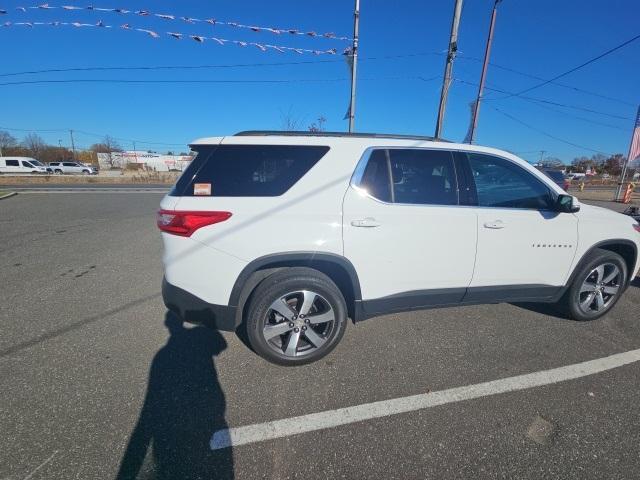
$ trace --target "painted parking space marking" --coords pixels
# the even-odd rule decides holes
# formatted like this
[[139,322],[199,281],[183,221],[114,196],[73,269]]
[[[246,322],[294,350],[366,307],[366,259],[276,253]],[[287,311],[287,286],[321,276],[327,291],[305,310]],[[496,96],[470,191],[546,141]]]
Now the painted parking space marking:
[[581,378],[603,372],[640,361],[640,348],[602,358],[542,371],[444,390],[364,404],[262,423],[220,430],[214,432],[210,440],[210,449],[215,450],[310,432],[368,420],[400,414],[452,403],[543,386]]

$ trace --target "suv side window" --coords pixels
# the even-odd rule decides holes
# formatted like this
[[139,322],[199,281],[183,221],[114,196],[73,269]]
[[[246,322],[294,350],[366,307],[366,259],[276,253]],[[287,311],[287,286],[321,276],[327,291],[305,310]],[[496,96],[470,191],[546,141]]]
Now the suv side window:
[[384,202],[393,203],[425,205],[458,205],[458,193],[455,169],[451,152],[443,150],[411,149],[382,149],[372,151],[359,184],[363,188],[373,197]]
[[196,147],[199,153],[185,170],[170,194],[174,196],[194,196],[194,184],[199,183],[208,184],[210,191],[209,196],[222,197],[270,197],[282,195],[302,178],[330,149],[326,146],[282,145],[221,145]]
[[550,189],[541,181],[521,167],[507,160],[490,155],[467,152],[469,162],[477,193],[477,206],[492,207],[530,209],[542,210],[551,209],[553,204],[553,197]]
[[64,161],[63,166],[68,167],[74,167],[78,166],[77,164],[69,162],[65,162]]

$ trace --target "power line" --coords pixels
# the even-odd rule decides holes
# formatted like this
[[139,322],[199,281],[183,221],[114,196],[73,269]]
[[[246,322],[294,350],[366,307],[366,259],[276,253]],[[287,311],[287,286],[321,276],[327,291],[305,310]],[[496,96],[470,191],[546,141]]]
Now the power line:
[[545,131],[531,125],[493,106],[490,107],[495,110],[501,114],[522,125],[530,129],[555,140],[569,145],[575,147],[585,150],[607,155],[612,155],[612,154],[574,143],[551,134]]
[[[602,94],[563,83],[553,81],[552,84],[581,93],[589,95],[631,106],[636,107],[636,103]],[[546,81],[546,79],[536,75],[500,65],[493,63],[489,63],[492,67],[537,80]],[[464,60],[472,60],[481,63],[482,59],[476,57],[461,55],[458,57]],[[494,100],[489,98],[485,98],[485,100]]]
[[34,84],[58,84],[81,83],[105,83],[128,84],[279,84],[300,83],[333,82],[344,81],[348,78],[336,78],[332,79],[267,79],[255,80],[231,79],[227,80],[221,79],[214,80],[192,79],[185,80],[171,79],[68,79],[35,80],[8,82],[0,83],[0,86],[31,85]]
[[[185,146],[185,143],[171,143],[148,141],[118,137],[111,137],[117,140],[125,142],[134,142],[144,144],[153,145],[176,146]],[[0,130],[16,131],[21,132],[37,132],[42,133],[65,132],[69,132],[69,129],[23,129],[0,126]],[[86,135],[102,138],[108,135],[83,131],[81,130],[74,130],[75,133],[79,133]]]
[[[538,97],[524,96],[520,96],[506,90],[493,87],[484,87],[488,90],[508,95],[504,97],[485,99],[486,100],[502,100],[513,97],[521,99],[544,103],[556,106],[578,110],[622,120],[632,120],[632,118],[595,110],[577,105],[567,104],[561,103]],[[473,86],[477,86],[477,83],[467,81],[462,79],[456,78],[457,81],[461,83]]]
[[552,78],[516,93],[509,95],[512,96],[518,96],[536,89],[551,83],[572,73],[622,48],[639,39],[640,39],[640,34],[612,48],[597,56],[592,58],[585,62]]
[[[84,72],[99,71],[141,71],[174,70],[211,69],[242,68],[278,66],[328,64],[344,63],[343,59],[337,60],[321,60],[278,62],[249,63],[227,64],[182,65],[162,65],[140,66],[105,66],[83,67],[56,68],[26,71],[12,72],[0,74],[1,77],[50,73]],[[360,57],[359,61],[396,59],[434,55],[440,56],[445,55],[441,52],[419,52],[410,54],[393,55],[369,57]]]
[[[62,84],[85,83],[105,83],[128,84],[281,84],[304,83],[326,83],[348,81],[350,78],[343,77],[341,78],[330,78],[324,79],[320,78],[306,79],[262,79],[258,80],[250,79],[144,79],[61,79],[29,80],[0,83],[0,86],[8,86],[42,84]],[[380,77],[364,77],[359,80],[416,80],[429,81],[433,78],[426,79],[420,76],[382,76]]]

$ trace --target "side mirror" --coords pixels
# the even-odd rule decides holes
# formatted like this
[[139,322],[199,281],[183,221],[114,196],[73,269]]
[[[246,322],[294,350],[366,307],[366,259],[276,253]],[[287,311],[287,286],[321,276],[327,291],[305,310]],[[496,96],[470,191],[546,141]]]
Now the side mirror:
[[574,197],[570,195],[560,194],[557,199],[556,204],[556,209],[558,212],[569,213],[574,213],[580,211],[580,205],[574,203]]

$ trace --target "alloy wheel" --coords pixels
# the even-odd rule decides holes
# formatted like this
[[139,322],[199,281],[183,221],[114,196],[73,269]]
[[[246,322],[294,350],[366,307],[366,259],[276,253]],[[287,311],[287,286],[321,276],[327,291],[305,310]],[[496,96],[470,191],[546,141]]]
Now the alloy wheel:
[[274,301],[269,307],[262,332],[263,337],[267,345],[276,352],[287,357],[298,357],[307,356],[321,347],[329,340],[336,327],[336,319],[334,311],[329,302],[318,293],[308,290],[301,290],[288,293]]
[[578,298],[579,307],[586,315],[594,315],[602,312],[608,308],[613,302],[620,291],[622,274],[618,266],[612,263],[603,263],[590,271],[584,281],[579,291]]

